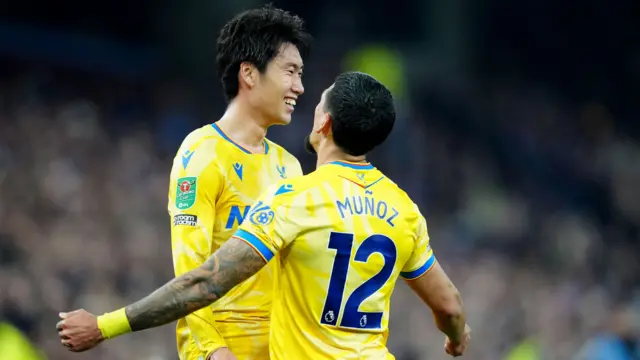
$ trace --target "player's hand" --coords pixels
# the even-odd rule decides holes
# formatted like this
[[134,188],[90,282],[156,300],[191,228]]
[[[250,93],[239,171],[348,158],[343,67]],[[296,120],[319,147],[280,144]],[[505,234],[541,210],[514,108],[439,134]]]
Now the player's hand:
[[471,338],[471,330],[469,326],[465,324],[464,336],[463,334],[462,340],[458,343],[453,342],[447,337],[445,341],[445,352],[450,355],[454,357],[458,357],[463,355],[468,345]]
[[58,322],[56,327],[62,343],[69,351],[76,352],[82,352],[93,348],[102,342],[104,339],[98,325],[96,316],[82,309],[67,313],[60,313],[59,315],[62,320]]
[[222,347],[209,354],[206,359],[207,360],[238,360],[232,352],[226,347]]

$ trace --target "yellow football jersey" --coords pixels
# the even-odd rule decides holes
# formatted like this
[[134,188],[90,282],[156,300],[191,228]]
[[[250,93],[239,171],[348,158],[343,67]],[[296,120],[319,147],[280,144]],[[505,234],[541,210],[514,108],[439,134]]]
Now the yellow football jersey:
[[322,166],[309,175],[278,182],[260,197],[234,236],[247,242],[269,262],[278,252],[278,288],[275,294],[271,318],[270,350],[271,360],[290,359],[395,359],[386,348],[390,300],[397,278],[415,279],[426,273],[436,262],[431,249],[425,220],[407,194],[370,164],[333,162]]
[[[298,160],[279,146],[265,139],[265,154],[252,153],[231,140],[215,123],[199,128],[186,137],[174,160],[170,180],[168,209],[171,217],[171,230],[174,267],[177,276],[195,268],[200,265],[228,239],[247,215],[250,207],[262,192],[269,186],[284,178],[303,175]],[[210,307],[205,308],[178,321],[177,328],[177,339],[179,354],[182,360],[197,359],[218,348],[228,346],[239,359],[259,359],[268,356],[269,317],[272,303],[273,272],[271,267],[265,267],[261,272],[235,288]],[[264,356],[257,355],[261,350]]]

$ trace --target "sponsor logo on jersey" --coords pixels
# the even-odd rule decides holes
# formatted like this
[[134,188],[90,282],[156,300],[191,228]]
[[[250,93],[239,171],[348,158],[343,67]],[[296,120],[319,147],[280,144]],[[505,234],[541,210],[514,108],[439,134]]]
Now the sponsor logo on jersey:
[[197,226],[197,216],[195,215],[183,214],[178,214],[173,217],[173,222],[174,226],[181,226],[179,225],[187,226],[191,226],[193,227]]

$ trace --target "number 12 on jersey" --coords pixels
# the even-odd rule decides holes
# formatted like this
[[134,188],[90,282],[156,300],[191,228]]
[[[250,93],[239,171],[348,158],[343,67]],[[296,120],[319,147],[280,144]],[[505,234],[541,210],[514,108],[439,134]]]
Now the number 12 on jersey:
[[[354,258],[356,262],[366,263],[371,255],[378,253],[384,257],[384,265],[380,271],[353,291],[346,301],[339,326],[347,328],[364,329],[381,329],[383,312],[359,312],[360,305],[369,297],[382,288],[389,279],[395,266],[397,251],[395,244],[390,238],[378,234],[369,237],[363,241],[357,249]],[[321,320],[322,324],[336,326],[340,317],[347,276],[350,266],[354,234],[331,232],[328,248],[336,251],[323,311]]]

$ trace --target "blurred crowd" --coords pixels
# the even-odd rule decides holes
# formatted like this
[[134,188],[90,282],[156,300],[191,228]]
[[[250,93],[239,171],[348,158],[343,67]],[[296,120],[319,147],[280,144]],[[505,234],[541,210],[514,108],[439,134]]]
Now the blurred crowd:
[[[462,293],[474,333],[469,360],[582,359],[600,339],[618,339],[631,352],[638,335],[640,267],[640,144],[632,129],[620,127],[633,121],[617,118],[601,103],[568,103],[545,88],[519,82],[477,80],[454,84],[436,80],[415,87],[401,104],[397,126],[388,142],[371,156],[372,163],[390,176],[414,198],[427,218],[433,249]],[[190,112],[183,89],[170,87],[158,93],[115,82],[51,78],[53,74],[27,73],[4,78],[0,86],[0,316],[22,330],[51,359],[175,360],[174,326],[138,333],[111,341],[88,354],[71,355],[59,345],[55,330],[58,312],[80,307],[99,314],[135,301],[172,277],[167,192],[172,153],[189,130],[216,119],[222,109],[206,118]],[[443,337],[436,329],[428,309],[400,282],[392,303],[389,345],[399,360],[444,360]],[[302,138],[309,131],[317,94],[331,79],[307,80],[308,94],[296,111],[292,125],[271,130],[269,136],[299,157],[307,173],[316,165],[313,157],[303,153]],[[600,358],[617,360],[614,354]]]

